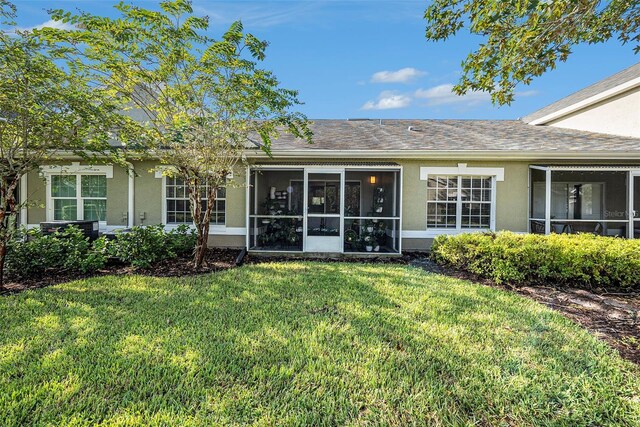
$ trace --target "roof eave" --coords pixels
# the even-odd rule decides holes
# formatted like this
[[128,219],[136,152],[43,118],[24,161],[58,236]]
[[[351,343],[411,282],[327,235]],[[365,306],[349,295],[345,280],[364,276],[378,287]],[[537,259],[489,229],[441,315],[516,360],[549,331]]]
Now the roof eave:
[[531,125],[544,125],[548,123],[559,119],[575,112],[583,109],[628,91],[640,86],[640,77],[638,77],[585,99],[536,119],[531,120],[527,118],[530,117],[535,116],[537,112],[532,113],[529,115],[522,118],[522,121]]
[[[609,159],[616,160],[640,160],[640,150],[610,151],[546,151],[531,151],[515,150],[511,151],[501,150],[332,150],[315,149],[311,150],[272,150],[272,156],[276,159],[326,158],[334,159],[338,158],[353,159],[379,159],[383,158],[427,160],[434,159],[477,160],[534,160],[538,159],[561,160],[605,160]],[[246,153],[247,158],[269,158],[262,152]]]

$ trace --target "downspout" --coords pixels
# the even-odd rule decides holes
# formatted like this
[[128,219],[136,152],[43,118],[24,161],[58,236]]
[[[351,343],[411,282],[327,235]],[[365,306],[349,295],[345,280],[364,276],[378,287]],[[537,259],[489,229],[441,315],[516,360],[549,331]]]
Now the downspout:
[[26,201],[28,196],[27,187],[28,177],[27,179],[27,174],[23,174],[20,179],[20,195],[19,193],[21,207],[20,212],[20,225],[28,228],[28,211]]
[[127,223],[127,227],[130,228],[134,226],[135,212],[135,208],[134,204],[135,198],[134,199],[135,179],[135,174],[133,164],[129,162],[126,162],[128,169],[127,171],[128,175],[128,204]]

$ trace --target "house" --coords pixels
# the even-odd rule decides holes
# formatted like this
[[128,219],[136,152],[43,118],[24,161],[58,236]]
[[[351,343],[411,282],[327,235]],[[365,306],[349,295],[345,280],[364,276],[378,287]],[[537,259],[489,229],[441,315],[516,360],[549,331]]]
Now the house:
[[[517,232],[589,232],[610,236],[640,238],[640,63],[518,120],[316,120],[313,125],[314,145],[306,145],[286,135],[274,142],[272,159],[258,150],[246,152],[251,165],[233,176],[234,185],[219,193],[213,217],[211,245],[229,247],[248,247],[251,251],[356,252],[397,253],[428,248],[435,235],[484,230],[511,230]],[[186,191],[180,179],[163,176],[156,162],[131,162],[136,175],[116,166],[86,164],[70,158],[46,165],[22,180],[20,195],[44,203],[21,211],[21,223],[32,226],[51,220],[98,220],[102,231],[160,223],[170,227],[191,222]]]

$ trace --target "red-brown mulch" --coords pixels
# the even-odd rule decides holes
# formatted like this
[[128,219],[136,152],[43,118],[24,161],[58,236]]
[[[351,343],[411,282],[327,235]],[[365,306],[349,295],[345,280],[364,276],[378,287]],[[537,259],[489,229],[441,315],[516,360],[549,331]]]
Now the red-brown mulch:
[[[441,267],[426,258],[424,253],[414,253],[408,252],[400,256],[390,257],[386,256],[319,258],[303,258],[309,260],[333,262],[389,263],[411,265],[422,268],[427,271],[470,280],[489,286],[497,287],[518,293],[548,306],[580,324],[596,336],[618,350],[622,357],[633,362],[640,364],[640,294],[621,294],[607,293],[605,289],[597,292],[570,288],[557,288],[545,286],[530,286],[516,287],[500,285],[466,272]],[[75,273],[51,272],[41,278],[5,283],[5,290],[0,290],[0,294],[8,294],[94,276],[139,274],[157,277],[171,277],[195,275],[209,273],[234,267],[241,250],[227,249],[210,249],[207,254],[205,266],[197,271],[192,268],[191,257],[184,257],[162,261],[146,269],[120,265],[111,265],[91,275],[84,275]],[[251,264],[299,260],[299,257],[281,256],[247,255],[244,259],[244,263]]]

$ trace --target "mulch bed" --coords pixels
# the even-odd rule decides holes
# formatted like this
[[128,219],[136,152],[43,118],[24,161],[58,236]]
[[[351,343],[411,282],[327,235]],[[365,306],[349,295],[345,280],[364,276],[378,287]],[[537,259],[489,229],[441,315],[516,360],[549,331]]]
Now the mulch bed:
[[[500,285],[466,272],[441,267],[426,258],[424,254],[407,252],[401,256],[393,257],[382,256],[376,257],[303,258],[325,262],[344,262],[381,263],[412,265],[428,271],[477,282],[488,286],[497,287],[518,293],[535,300],[561,313],[580,324],[596,336],[618,350],[622,357],[633,362],[640,364],[640,294],[615,294],[600,290],[593,292],[579,289],[538,286],[530,286],[516,287]],[[72,274],[63,272],[52,272],[41,278],[14,282],[9,281],[0,295],[20,292],[24,290],[38,288],[93,276],[139,274],[157,277],[172,277],[204,274],[235,267],[240,250],[231,249],[209,249],[204,268],[196,270],[192,269],[190,257],[166,260],[145,269],[113,264],[91,275]],[[247,255],[243,261],[247,264],[258,264],[264,262],[285,262],[301,259],[288,256],[266,256]]]
[[218,271],[234,267],[236,259],[241,251],[236,249],[215,249],[208,249],[204,267],[194,270],[191,263],[193,257],[187,256],[160,261],[148,268],[140,268],[114,263],[92,274],[83,274],[75,272],[53,271],[46,274],[42,277],[17,281],[8,280],[5,284],[4,290],[0,290],[0,295],[20,292],[29,289],[34,289],[85,278],[108,275],[123,275],[138,274],[156,277],[170,277],[199,275]]

